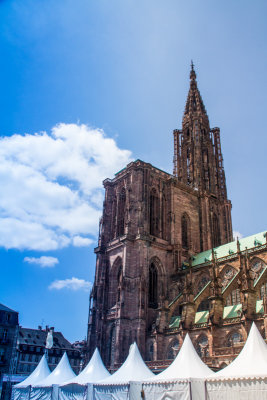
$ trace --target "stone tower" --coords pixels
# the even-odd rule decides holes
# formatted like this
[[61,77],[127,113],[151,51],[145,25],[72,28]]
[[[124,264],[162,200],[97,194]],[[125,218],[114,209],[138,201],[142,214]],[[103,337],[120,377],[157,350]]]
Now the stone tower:
[[124,361],[131,343],[136,340],[142,354],[146,359],[148,342],[151,332],[158,331],[158,343],[155,358],[164,359],[163,349],[164,333],[168,319],[168,310],[166,306],[174,291],[183,286],[184,282],[176,281],[174,286],[173,278],[182,265],[193,255],[232,240],[231,213],[231,203],[227,198],[226,188],[220,144],[220,135],[219,128],[210,129],[208,117],[196,83],[196,75],[192,64],[190,75],[190,87],[181,130],[174,130],[174,175],[169,174],[145,162],[138,160],[129,164],[113,178],[104,180],[105,196],[99,234],[99,242],[96,250],[96,265],[95,280],[90,299],[90,307],[88,327],[88,357],[98,347],[106,365],[112,368]]
[[[185,108],[182,125],[182,130],[174,130],[174,174],[178,180],[200,192],[202,196],[205,192],[209,196],[210,220],[207,224],[203,223],[203,229],[208,228],[211,234],[211,240],[208,239],[205,244],[201,238],[201,251],[231,241],[232,237],[231,216],[231,204],[227,199],[227,194],[220,140],[220,129],[217,127],[210,129],[209,121],[204,104],[197,86],[196,75],[192,62],[190,76],[190,87]],[[207,211],[202,201],[203,217]],[[223,232],[219,232],[221,224],[223,227]],[[209,237],[208,232],[205,232],[205,237]],[[213,198],[216,200],[214,205]]]

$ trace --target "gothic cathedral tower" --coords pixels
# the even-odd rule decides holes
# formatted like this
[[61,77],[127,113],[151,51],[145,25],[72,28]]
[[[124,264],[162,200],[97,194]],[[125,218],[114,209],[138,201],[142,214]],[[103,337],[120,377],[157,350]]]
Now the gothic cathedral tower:
[[220,133],[219,128],[210,129],[208,117],[197,86],[195,71],[192,64],[190,75],[190,86],[183,119],[182,130],[174,130],[174,171],[173,175],[158,169],[150,164],[138,160],[129,164],[113,178],[104,180],[105,197],[99,235],[99,243],[95,251],[97,259],[96,264],[95,280],[91,295],[88,328],[88,356],[98,347],[106,365],[112,368],[124,361],[132,342],[136,340],[144,359],[148,358],[147,351],[148,341],[152,331],[157,331],[157,340],[156,359],[163,359],[164,333],[169,316],[165,305],[173,298],[173,293],[182,287],[182,282],[174,281],[174,276],[193,255],[228,242],[232,240],[231,211],[231,203],[227,198],[226,186],[220,142]]

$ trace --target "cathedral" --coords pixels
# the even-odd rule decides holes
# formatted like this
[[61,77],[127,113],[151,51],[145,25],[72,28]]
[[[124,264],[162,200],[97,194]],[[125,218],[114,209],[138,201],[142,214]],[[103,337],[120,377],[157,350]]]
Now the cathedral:
[[228,198],[220,139],[220,131],[218,127],[211,128],[206,110],[197,85],[196,74],[192,63],[190,74],[190,86],[182,122],[182,129],[173,130],[174,144],[174,164],[173,175],[165,172],[148,163],[138,160],[130,163],[113,178],[104,180],[105,196],[97,246],[95,280],[91,294],[88,327],[88,358],[98,346],[105,364],[114,371],[126,358],[131,344],[136,341],[143,357],[152,370],[158,371],[170,364],[177,354],[188,332],[197,351],[204,361],[215,370],[226,366],[242,349],[252,322],[255,321],[263,337],[267,338],[267,236],[265,232],[233,241],[231,214],[231,202]]

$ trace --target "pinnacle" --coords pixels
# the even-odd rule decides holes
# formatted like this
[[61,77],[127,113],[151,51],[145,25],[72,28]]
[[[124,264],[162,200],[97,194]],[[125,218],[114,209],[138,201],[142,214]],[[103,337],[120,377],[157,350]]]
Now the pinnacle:
[[190,80],[190,87],[185,108],[184,117],[187,115],[193,115],[196,111],[198,114],[202,114],[207,115],[203,101],[197,86],[196,75],[196,73],[194,67],[193,61],[191,61]]

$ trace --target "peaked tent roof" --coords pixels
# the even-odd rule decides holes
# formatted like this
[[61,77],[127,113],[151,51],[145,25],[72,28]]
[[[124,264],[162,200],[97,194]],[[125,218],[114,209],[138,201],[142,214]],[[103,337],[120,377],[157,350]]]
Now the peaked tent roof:
[[81,385],[89,383],[94,383],[98,381],[102,380],[110,376],[110,374],[103,364],[101,357],[97,348],[96,348],[93,355],[88,364],[79,375],[69,380],[60,386],[64,386],[70,384],[79,384]]
[[71,367],[66,352],[65,352],[56,368],[52,371],[52,373],[43,380],[38,382],[38,383],[33,385],[33,387],[48,387],[53,385],[54,384],[60,384],[75,377],[76,376]]
[[154,375],[146,365],[143,360],[136,343],[131,345],[127,359],[125,361],[122,365],[114,374],[107,378],[97,383],[106,385],[111,384],[118,384],[127,383],[133,380],[139,381],[138,380],[150,379],[154,377]]
[[51,372],[48,366],[47,361],[45,356],[44,354],[37,366],[34,370],[26,379],[19,383],[14,386],[16,388],[26,388],[26,387],[31,385],[31,386],[40,382],[50,375]]
[[187,333],[182,346],[178,354],[174,360],[171,365],[162,372],[156,376],[153,380],[172,379],[177,379],[200,378],[205,378],[210,375],[211,375],[212,371],[201,359],[197,353],[188,334]]
[[221,379],[244,377],[248,377],[267,376],[267,346],[265,342],[257,328],[254,322],[253,322],[246,342],[242,350],[233,362],[223,369],[215,374],[210,378],[215,379]]

